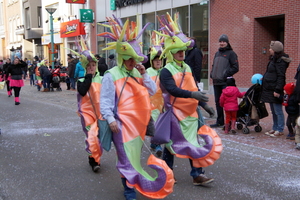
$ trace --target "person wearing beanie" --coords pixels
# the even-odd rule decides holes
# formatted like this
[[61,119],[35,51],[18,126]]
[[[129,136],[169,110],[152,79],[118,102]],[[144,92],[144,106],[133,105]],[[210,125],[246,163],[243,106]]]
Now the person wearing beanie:
[[239,71],[239,66],[237,54],[234,52],[229,42],[229,38],[226,34],[222,34],[219,38],[219,48],[214,57],[212,68],[210,75],[211,79],[213,80],[213,84],[215,100],[217,115],[216,123],[209,126],[213,127],[211,128],[223,127],[224,125],[224,113],[223,109],[220,105],[220,102],[219,102],[222,91],[226,86],[227,77],[231,77]]
[[224,108],[226,117],[225,124],[224,133],[226,134],[230,133],[232,134],[236,134],[236,132],[235,128],[237,116],[237,112],[239,108],[238,103],[238,98],[242,98],[246,92],[241,93],[238,88],[237,88],[235,83],[235,79],[231,77],[228,77],[226,82],[227,86],[226,88],[222,90],[222,93],[220,99],[220,106]]
[[283,46],[281,42],[277,41],[271,41],[269,50],[270,54],[269,60],[266,71],[263,76],[262,82],[262,86],[261,101],[267,103],[269,103],[273,118],[273,124],[272,129],[264,133],[271,137],[277,137],[283,135],[284,125],[284,115],[282,105],[282,97],[284,93],[284,89],[286,77],[286,71],[290,64],[291,60],[287,54],[283,50]]
[[295,140],[295,132],[296,120],[299,115],[299,109],[298,102],[296,99],[296,94],[294,93],[295,85],[292,81],[291,83],[287,83],[284,87],[283,105],[285,106],[285,110],[288,115],[287,117],[286,124],[287,127],[289,132],[286,138],[286,139]]

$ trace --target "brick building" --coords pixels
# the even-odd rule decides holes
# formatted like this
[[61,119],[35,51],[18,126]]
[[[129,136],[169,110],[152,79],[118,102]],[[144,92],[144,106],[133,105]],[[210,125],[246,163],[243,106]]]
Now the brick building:
[[286,74],[287,82],[292,82],[298,65],[300,62],[299,48],[300,38],[299,26],[300,20],[300,0],[260,0],[248,1],[228,0],[224,1],[218,0],[210,0],[210,37],[209,41],[210,51],[210,68],[215,54],[218,49],[218,39],[221,34],[227,34],[229,37],[229,41],[233,49],[238,55],[240,70],[235,76],[238,87],[247,88],[251,85],[250,79],[253,74],[258,73],[264,74],[267,66],[269,55],[269,45],[271,40],[280,40],[284,45],[284,50],[293,60],[288,69]]

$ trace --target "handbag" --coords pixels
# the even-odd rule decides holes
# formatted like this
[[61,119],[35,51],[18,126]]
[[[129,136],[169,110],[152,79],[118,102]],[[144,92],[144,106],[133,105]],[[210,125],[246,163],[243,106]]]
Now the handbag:
[[5,87],[5,81],[1,81],[3,82],[0,82],[0,89],[4,89]]
[[[104,150],[109,151],[111,148],[112,136],[112,132],[108,123],[107,120],[103,120],[98,118],[97,113],[95,108],[91,97],[89,92],[88,92],[92,106],[94,110],[95,114],[97,118],[98,132],[98,138],[100,139],[101,145]],[[129,76],[128,76],[125,81],[120,93],[120,95],[116,105],[117,106],[119,102],[121,96],[124,88],[128,79]],[[116,112],[116,108],[115,106],[114,113]]]
[[[177,97],[175,97],[169,109],[165,112],[160,114],[155,124],[155,133],[151,140],[151,143],[158,144],[165,144],[170,142],[171,135],[172,121],[172,116],[174,115],[173,110],[173,104],[174,104]],[[183,82],[185,74],[185,70],[184,69],[181,82],[179,87],[180,89]]]

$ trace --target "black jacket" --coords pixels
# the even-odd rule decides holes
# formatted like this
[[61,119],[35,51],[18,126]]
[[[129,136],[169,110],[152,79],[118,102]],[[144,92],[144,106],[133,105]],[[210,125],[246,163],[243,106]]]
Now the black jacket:
[[20,75],[24,74],[22,72],[22,68],[26,67],[27,65],[24,61],[20,60],[20,63],[15,65],[16,64],[11,64],[9,68],[8,69],[8,73],[12,76],[16,75]]
[[294,91],[289,97],[288,101],[288,105],[285,108],[286,112],[290,115],[299,115],[299,110],[298,101],[296,99],[296,95]]
[[105,58],[100,57],[98,61],[98,70],[100,74],[100,76],[103,76],[105,71],[108,70],[108,67],[105,61]]
[[47,66],[40,66],[38,70],[39,70],[40,74],[40,77],[43,78],[44,78],[51,75],[51,73],[48,68]]
[[263,74],[262,84],[262,88],[261,101],[268,103],[282,103],[282,99],[274,97],[274,91],[282,96],[283,96],[283,87],[285,86],[286,82],[286,71],[289,66],[290,61],[292,60],[287,56],[289,55],[286,55],[279,58],[276,60],[272,58],[271,59],[268,64],[267,69],[264,75]]
[[8,76],[8,69],[10,68],[11,64],[12,63],[5,63],[3,66],[3,73],[7,79]]
[[237,55],[236,54],[232,49],[229,43],[227,44],[229,45],[224,48],[219,48],[219,51],[215,54],[214,58],[211,72],[210,76],[213,80],[213,84],[216,85],[226,85],[226,83],[227,77],[231,77],[239,71],[239,67]]
[[185,63],[189,65],[192,70],[193,75],[195,79],[197,82],[201,82],[201,78],[202,62],[203,55],[200,49],[197,48],[196,43],[195,45],[192,49],[187,51],[186,54]]

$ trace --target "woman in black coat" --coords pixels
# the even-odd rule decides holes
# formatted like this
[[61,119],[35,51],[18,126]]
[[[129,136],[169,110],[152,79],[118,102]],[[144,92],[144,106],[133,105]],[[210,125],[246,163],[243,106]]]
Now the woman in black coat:
[[14,59],[14,63],[9,67],[8,72],[11,75],[10,86],[14,91],[15,101],[15,105],[19,105],[20,103],[19,97],[21,88],[22,87],[24,86],[24,82],[22,78],[22,68],[26,67],[27,64],[23,61],[17,57]]
[[273,128],[269,131],[264,134],[268,135],[272,137],[277,137],[283,135],[284,125],[285,127],[284,119],[284,115],[282,105],[282,100],[278,97],[283,96],[283,88],[285,85],[286,75],[286,71],[288,67],[291,60],[288,55],[284,53],[283,48],[283,44],[279,41],[271,41],[269,52],[270,52],[270,59],[265,73],[262,80],[262,90],[261,101],[265,102],[270,104],[270,107],[272,112],[273,122]]

